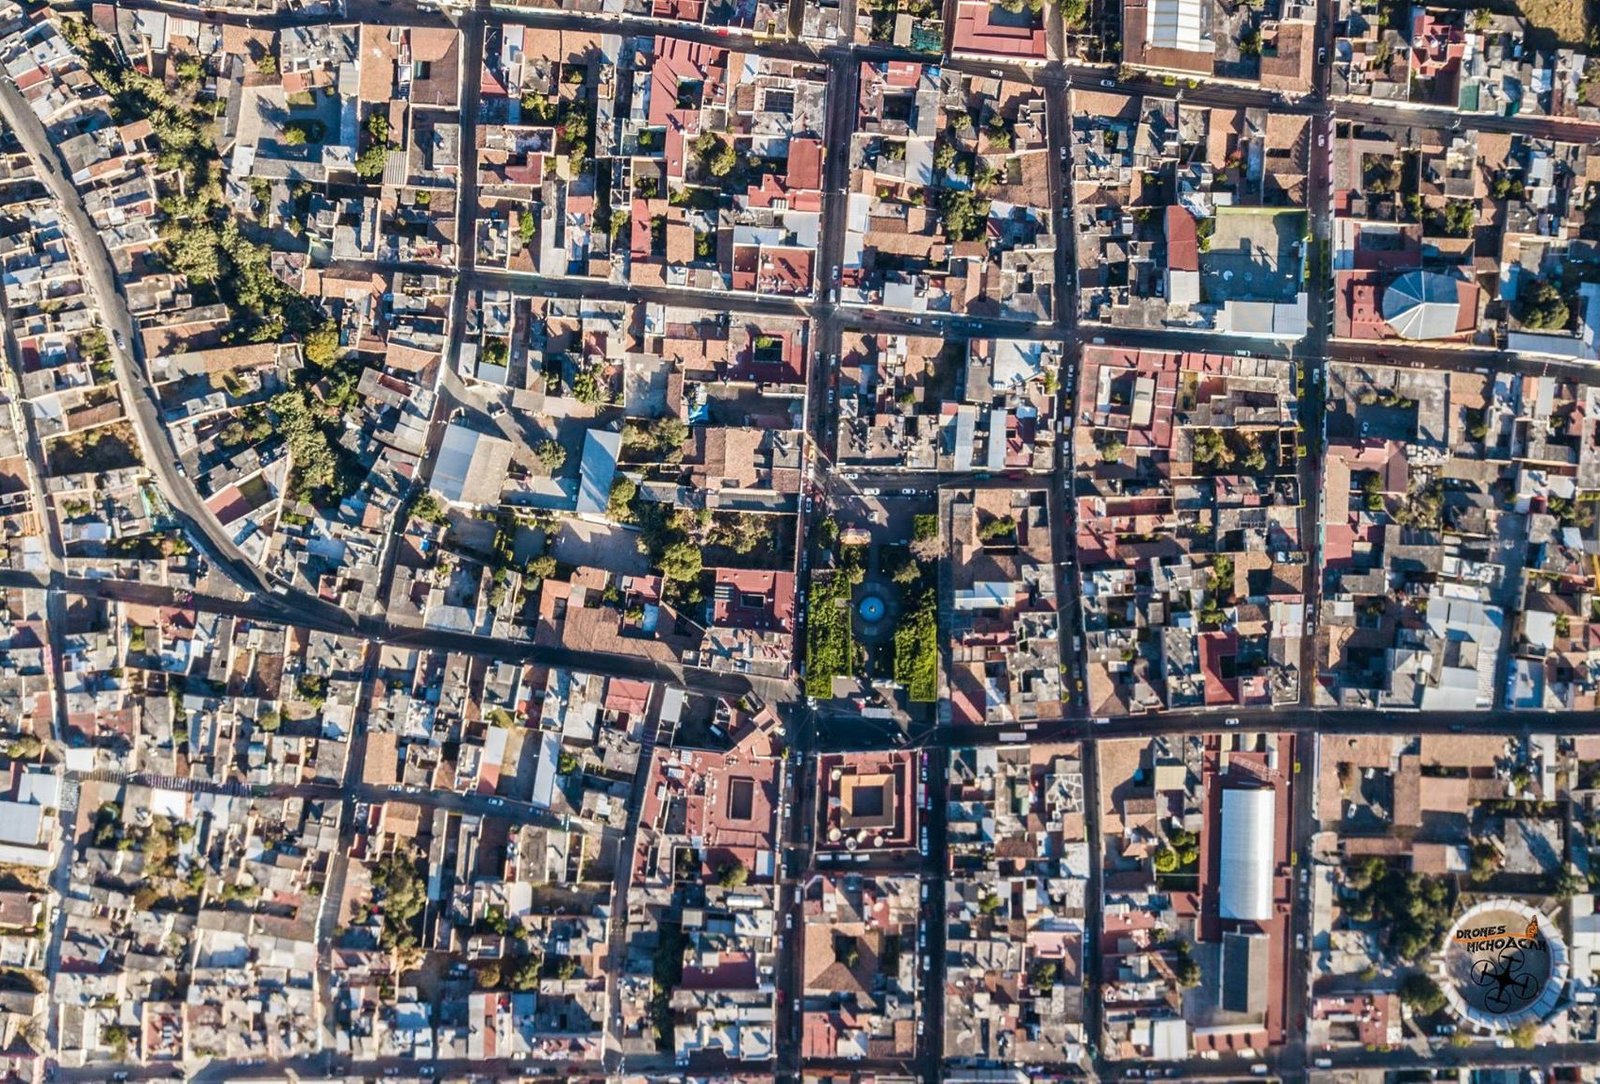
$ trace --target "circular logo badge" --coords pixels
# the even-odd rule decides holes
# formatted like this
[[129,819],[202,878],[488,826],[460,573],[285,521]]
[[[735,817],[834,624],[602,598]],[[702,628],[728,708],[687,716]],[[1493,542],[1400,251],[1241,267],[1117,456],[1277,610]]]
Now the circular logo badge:
[[1462,1001],[1473,1010],[1492,1016],[1508,1016],[1529,1008],[1538,1000],[1552,974],[1552,957],[1549,942],[1537,919],[1504,909],[1476,909],[1465,914],[1452,932],[1446,951],[1446,972]]

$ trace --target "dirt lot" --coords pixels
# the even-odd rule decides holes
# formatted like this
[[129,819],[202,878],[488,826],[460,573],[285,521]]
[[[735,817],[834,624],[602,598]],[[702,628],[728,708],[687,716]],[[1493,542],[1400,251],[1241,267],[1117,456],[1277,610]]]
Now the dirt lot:
[[1558,44],[1584,47],[1593,21],[1593,11],[1589,0],[1518,0],[1514,8],[1527,20],[1529,44],[1536,48],[1544,48]]

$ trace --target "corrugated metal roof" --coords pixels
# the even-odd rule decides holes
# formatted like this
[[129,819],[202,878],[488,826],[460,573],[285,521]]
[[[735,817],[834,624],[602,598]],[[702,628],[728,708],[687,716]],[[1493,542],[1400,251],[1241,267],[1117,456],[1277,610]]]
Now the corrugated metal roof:
[[1222,795],[1219,894],[1219,916],[1225,919],[1263,921],[1271,917],[1273,852],[1275,843],[1274,791],[1268,788],[1251,789],[1225,788]]

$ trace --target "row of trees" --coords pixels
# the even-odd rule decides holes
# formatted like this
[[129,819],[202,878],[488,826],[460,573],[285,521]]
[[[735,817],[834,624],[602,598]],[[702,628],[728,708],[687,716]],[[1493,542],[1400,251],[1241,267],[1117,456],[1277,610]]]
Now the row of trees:
[[906,687],[909,700],[916,702],[932,702],[938,698],[938,661],[939,649],[936,596],[934,590],[924,591],[914,606],[903,615],[894,633],[894,679]]

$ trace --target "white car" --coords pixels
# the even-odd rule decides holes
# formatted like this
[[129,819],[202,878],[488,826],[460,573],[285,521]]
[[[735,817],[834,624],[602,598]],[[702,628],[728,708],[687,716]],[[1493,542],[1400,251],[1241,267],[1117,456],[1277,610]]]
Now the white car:
[[1237,717],[1229,717],[1224,720],[1225,727],[1236,727],[1240,725],[1240,719]]

